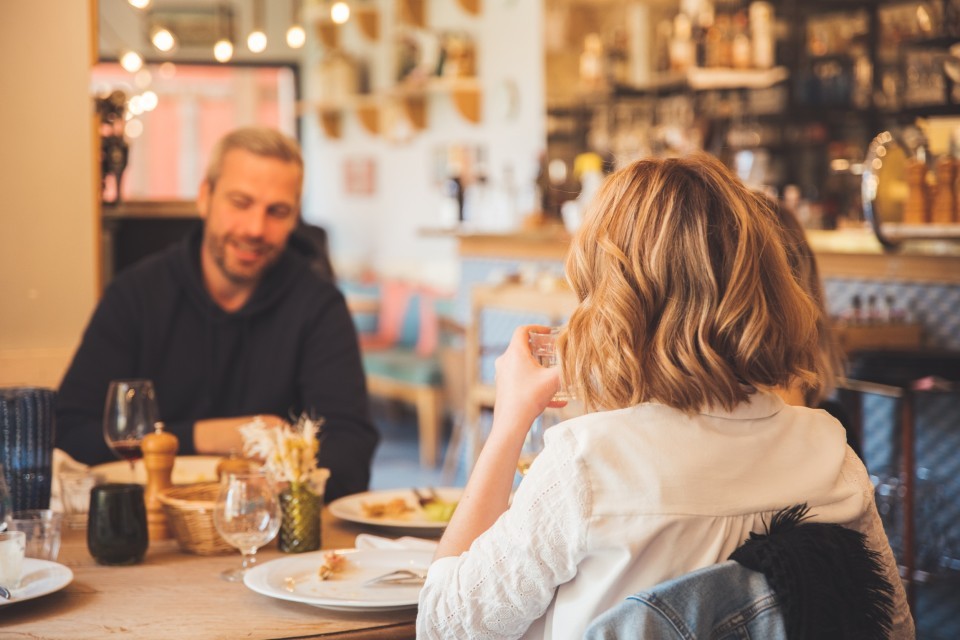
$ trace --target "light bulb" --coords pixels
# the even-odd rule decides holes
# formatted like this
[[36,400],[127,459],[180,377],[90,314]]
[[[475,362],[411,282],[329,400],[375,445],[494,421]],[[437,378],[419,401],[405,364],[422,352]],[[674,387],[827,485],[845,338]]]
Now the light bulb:
[[264,32],[259,30],[255,30],[248,35],[247,42],[247,46],[250,51],[254,53],[260,53],[264,51],[267,45],[267,38]]
[[158,96],[153,90],[146,90],[141,96],[141,105],[144,111],[148,112],[154,110],[158,105]]
[[220,39],[214,46],[214,56],[217,61],[222,63],[226,63],[232,58],[234,50],[233,44],[228,39]]
[[144,9],[150,5],[151,0],[128,0],[128,3],[135,8],[140,9]]
[[164,28],[158,28],[153,33],[151,39],[154,46],[161,52],[168,52],[172,51],[176,44],[175,38],[169,30]]
[[167,61],[161,64],[159,68],[159,73],[160,77],[165,79],[169,79],[175,76],[176,72],[176,65],[172,62]]
[[136,95],[129,99],[127,106],[129,112],[136,116],[140,115],[144,112],[142,96]]
[[331,18],[334,23],[339,24],[344,24],[349,20],[350,14],[350,7],[345,1],[338,1],[333,4],[331,8]]
[[120,61],[122,68],[131,73],[135,73],[141,69],[143,65],[143,59],[139,54],[133,51],[127,51],[122,54]]
[[125,123],[124,134],[129,138],[138,138],[143,132],[143,123],[138,119],[134,118]]
[[289,47],[296,49],[301,48],[305,43],[306,35],[302,26],[298,25],[293,25],[288,30],[286,36],[286,40]]

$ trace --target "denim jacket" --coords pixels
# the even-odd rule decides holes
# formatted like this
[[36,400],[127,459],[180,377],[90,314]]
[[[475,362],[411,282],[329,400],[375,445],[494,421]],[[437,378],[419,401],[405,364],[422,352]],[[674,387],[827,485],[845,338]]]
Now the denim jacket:
[[746,568],[735,561],[729,560],[687,574],[655,586],[650,590],[634,594],[593,621],[584,635],[586,640],[608,640],[620,638],[640,638],[660,640],[698,640],[708,638],[712,640],[787,640],[786,630],[778,600],[763,574]]

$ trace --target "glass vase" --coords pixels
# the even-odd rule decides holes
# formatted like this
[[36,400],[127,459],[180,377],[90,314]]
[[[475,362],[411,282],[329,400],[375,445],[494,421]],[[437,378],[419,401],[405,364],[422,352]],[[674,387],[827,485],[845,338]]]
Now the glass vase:
[[287,553],[300,553],[318,550],[321,545],[321,521],[322,497],[303,484],[292,484],[280,492],[281,522],[278,539],[278,550]]

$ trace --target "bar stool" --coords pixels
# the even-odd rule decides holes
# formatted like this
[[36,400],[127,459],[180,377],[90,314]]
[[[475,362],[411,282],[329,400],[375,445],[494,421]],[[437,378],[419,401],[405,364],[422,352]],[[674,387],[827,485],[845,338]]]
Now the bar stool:
[[838,394],[863,442],[862,395],[871,394],[894,399],[899,413],[900,433],[899,441],[900,451],[899,470],[903,478],[903,551],[900,559],[901,573],[906,580],[906,590],[909,603],[916,619],[915,605],[917,576],[916,557],[916,423],[916,404],[918,397],[928,394],[947,393],[960,396],[960,353],[953,352],[905,351],[876,350],[856,353],[851,356],[850,375],[838,383]]

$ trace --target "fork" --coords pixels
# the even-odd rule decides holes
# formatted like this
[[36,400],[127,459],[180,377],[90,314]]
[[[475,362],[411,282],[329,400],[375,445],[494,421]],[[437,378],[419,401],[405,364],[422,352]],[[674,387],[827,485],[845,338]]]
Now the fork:
[[412,490],[416,497],[421,507],[424,507],[430,503],[438,500],[438,496],[435,489],[432,487],[427,487],[421,494],[421,490],[414,488]]
[[380,584],[398,584],[403,585],[422,584],[426,578],[426,572],[407,569],[399,569],[386,574],[369,579],[363,583],[363,587],[374,586]]

